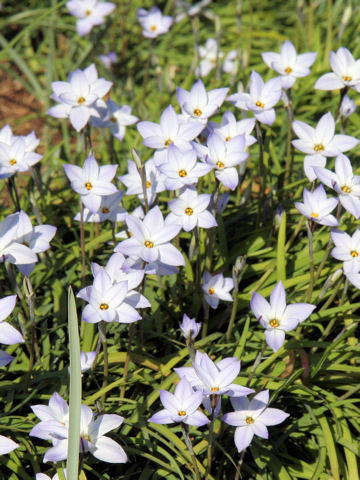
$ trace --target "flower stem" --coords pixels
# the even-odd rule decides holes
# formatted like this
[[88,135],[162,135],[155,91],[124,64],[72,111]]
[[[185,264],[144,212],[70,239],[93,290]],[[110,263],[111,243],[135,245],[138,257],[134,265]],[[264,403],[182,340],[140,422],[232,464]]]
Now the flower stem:
[[243,463],[243,459],[245,454],[245,450],[243,450],[240,455],[240,457],[238,463],[236,474],[234,478],[234,480],[239,480],[241,475],[241,468]]
[[41,357],[39,347],[37,340],[36,332],[35,315],[35,294],[33,290],[32,284],[29,277],[24,277],[24,284],[25,296],[27,297],[29,312],[29,316],[31,328],[31,349],[34,355],[37,362],[40,361]]
[[266,174],[264,161],[263,136],[260,123],[256,119],[255,124],[256,130],[256,134],[259,146],[259,168],[260,186],[260,190],[258,208],[258,212],[256,225],[259,226],[261,222],[261,218],[263,211],[264,204],[265,198]]
[[310,273],[310,282],[307,290],[305,294],[304,295],[304,300],[308,299],[307,300],[311,303],[311,299],[314,285],[315,276],[314,278],[314,267],[313,246],[313,235],[311,225],[308,221],[306,222],[308,238],[309,246],[309,251]]
[[188,425],[182,422],[180,422],[181,427],[185,442],[188,449],[190,453],[195,473],[197,480],[201,480],[201,478],[197,463],[197,460],[193,450],[192,444],[189,435],[189,429]]
[[18,195],[17,191],[13,177],[9,177],[7,180],[7,186],[8,190],[16,211],[20,211],[20,204]]
[[84,221],[84,217],[83,213],[84,209],[82,202],[80,198],[80,237],[81,259],[81,283],[83,288],[85,284],[86,270],[86,261],[85,242]]
[[246,382],[246,386],[250,385],[252,379],[258,366],[260,363],[267,346],[265,343],[264,345],[262,348],[262,349],[257,356],[252,367],[248,378]]
[[286,164],[285,169],[284,186],[288,186],[290,182],[292,170],[294,153],[294,150],[291,142],[292,138],[292,123],[294,119],[294,116],[291,95],[291,88],[288,91],[288,102],[286,108],[288,119],[287,145],[286,150]]
[[[102,389],[106,388],[108,384],[108,375],[109,371],[108,366],[108,351],[107,347],[106,330],[106,323],[105,321],[101,321],[98,325],[99,336],[99,340],[101,341],[103,349],[103,360],[104,364],[103,373],[103,378]],[[104,392],[101,397],[102,404],[103,403],[105,403],[106,399],[106,392]]]
[[131,323],[129,331],[129,336],[128,345],[125,362],[124,366],[123,379],[123,383],[121,388],[120,397],[120,398],[124,398],[126,389],[126,381],[129,369],[131,349],[135,333],[135,323]]

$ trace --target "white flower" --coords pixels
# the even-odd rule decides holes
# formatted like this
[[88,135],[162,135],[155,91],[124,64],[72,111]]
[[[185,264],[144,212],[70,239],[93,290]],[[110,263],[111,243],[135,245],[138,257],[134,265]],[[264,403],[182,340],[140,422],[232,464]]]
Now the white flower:
[[219,51],[219,47],[217,42],[215,39],[209,38],[206,42],[205,46],[199,46],[199,50],[200,62],[199,66],[194,73],[198,76],[204,77],[208,75],[216,66],[217,61],[223,57],[224,53]]
[[71,0],[66,3],[67,8],[73,16],[77,17],[76,28],[79,35],[83,36],[89,33],[93,27],[104,23],[104,17],[110,14],[115,9],[116,5],[113,3],[96,0]]
[[356,110],[356,105],[354,101],[347,95],[344,95],[340,108],[340,113],[342,117],[346,118],[353,114]]
[[64,164],[63,166],[66,174],[71,183],[71,188],[76,192],[80,194],[83,204],[89,209],[91,213],[95,213],[100,209],[102,196],[106,196],[111,195],[117,192],[117,188],[111,182],[116,173],[117,165],[106,165],[99,167],[97,162],[93,154],[90,154],[88,158],[85,160],[82,168],[78,166],[69,164]]
[[317,53],[311,52],[297,55],[294,45],[288,40],[286,40],[281,47],[281,51],[280,54],[269,52],[262,53],[263,61],[271,68],[281,75],[281,79],[282,87],[286,89],[290,88],[294,85],[296,78],[304,77],[310,74],[310,68],[316,59]]
[[295,202],[295,206],[305,217],[314,222],[324,225],[332,227],[338,226],[338,222],[336,218],[329,213],[338,205],[338,199],[333,197],[329,198],[326,197],[326,193],[323,185],[321,185],[312,192],[311,192],[304,188],[303,193],[303,197],[304,203]]
[[331,252],[331,255],[338,260],[343,261],[343,269],[345,273],[351,272],[358,273],[360,270],[360,229],[357,229],[353,235],[351,236],[344,232],[340,230],[331,230],[331,237],[335,245]]
[[[148,205],[151,206],[155,201],[158,193],[165,190],[165,175],[158,170],[153,159],[152,158],[144,163],[146,181],[145,182],[145,188]],[[117,178],[127,187],[126,195],[137,195],[142,203],[144,203],[144,195],[141,175],[140,174],[135,162],[129,159],[128,164],[128,173]]]
[[277,425],[282,422],[290,415],[280,409],[266,408],[269,401],[269,390],[257,393],[251,401],[244,397],[232,397],[231,402],[235,411],[225,414],[221,419],[226,423],[236,427],[234,441],[239,452],[243,450],[249,446],[255,434],[264,439],[268,438],[267,426]]
[[154,38],[161,34],[167,33],[169,29],[173,22],[173,18],[170,16],[163,16],[161,11],[156,5],[148,11],[142,8],[138,8],[138,19],[143,29],[142,33],[145,37],[150,38]]
[[236,65],[237,51],[235,50],[230,50],[226,56],[224,60],[222,65],[222,69],[225,73],[232,74],[236,71]]
[[326,163],[325,157],[334,157],[355,147],[360,141],[349,135],[335,134],[335,121],[330,111],[322,116],[315,128],[301,121],[294,121],[292,125],[294,132],[299,138],[292,141],[292,144],[299,150],[307,154],[304,160],[304,169],[306,174],[311,182],[316,178],[315,167],[324,167]]
[[356,61],[348,49],[344,47],[340,47],[336,53],[332,51],[330,53],[330,64],[333,71],[320,77],[315,84],[315,89],[324,90],[335,90],[345,88],[353,87],[356,91],[360,92],[360,59]]
[[208,272],[206,270],[204,273],[202,289],[204,293],[204,297],[206,301],[212,308],[216,309],[219,304],[219,299],[232,302],[233,298],[229,292],[234,286],[234,282],[232,278],[228,277],[224,278],[222,273],[220,273],[213,276]]
[[178,102],[185,117],[197,120],[205,124],[208,118],[209,117],[216,113],[224,101],[229,89],[227,88],[219,88],[211,90],[207,92],[200,78],[193,86],[189,92],[177,86],[176,93]]
[[207,209],[210,202],[211,194],[200,194],[199,196],[194,188],[184,188],[180,193],[179,197],[174,199],[169,202],[169,208],[171,212],[166,218],[166,223],[180,224],[185,231],[190,231],[196,227],[197,225],[202,228],[211,228],[217,225],[216,219]]
[[92,115],[98,118],[99,114],[95,107],[97,100],[104,96],[112,86],[112,82],[99,78],[95,65],[93,64],[83,70],[78,69],[68,75],[68,82],[58,81],[51,83],[54,94],[50,95],[52,99],[60,104],[52,107],[48,110],[48,114],[57,118],[65,118],[69,117],[71,123],[78,132],[86,125]]
[[343,207],[358,219],[360,216],[360,176],[354,175],[350,160],[344,155],[337,155],[335,162],[335,173],[323,168],[315,167],[314,170],[317,177],[320,181],[337,192],[339,197],[339,200]]
[[139,120],[137,116],[131,115],[132,106],[126,105],[120,106],[116,104],[113,100],[109,99],[106,102],[106,110],[100,107],[99,114],[104,113],[103,117],[99,119],[95,117],[93,120],[94,125],[103,128],[108,128],[113,136],[120,140],[123,140],[125,135],[126,127],[135,123]]
[[246,111],[252,111],[257,120],[268,125],[272,125],[275,120],[275,114],[274,105],[280,100],[282,83],[279,78],[272,79],[265,83],[256,71],[252,71],[250,78],[250,86],[249,93],[239,93],[231,95],[228,99],[229,101],[239,108]]
[[257,141],[255,137],[250,134],[254,128],[255,124],[255,118],[247,118],[237,121],[235,116],[231,111],[226,111],[223,116],[220,124],[210,121],[208,125],[209,128],[215,130],[219,134],[227,141],[228,141],[237,136],[244,134],[245,136],[245,145],[249,146],[253,144]]

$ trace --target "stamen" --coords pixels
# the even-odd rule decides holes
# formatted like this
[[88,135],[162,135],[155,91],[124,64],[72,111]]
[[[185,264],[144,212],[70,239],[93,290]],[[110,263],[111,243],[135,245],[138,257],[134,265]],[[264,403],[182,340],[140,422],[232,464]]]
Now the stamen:
[[213,288],[209,288],[208,291],[209,294],[212,295],[215,293],[215,289]]
[[286,69],[285,67],[285,72],[286,74],[290,74],[292,72],[292,68],[291,67],[287,67]]
[[17,163],[16,159],[11,159],[9,162],[9,164],[13,166],[14,165]]
[[79,97],[78,102],[76,102],[80,105],[84,103],[85,102],[85,98],[83,97]]
[[220,391],[219,390],[219,387],[213,387],[212,386],[211,391],[216,392]]
[[151,186],[151,182],[150,181],[146,181],[145,186],[147,187],[145,188],[150,188]]
[[167,148],[172,142],[172,140],[171,139],[167,139],[164,143]]
[[101,303],[99,308],[102,310],[107,310],[109,308],[108,304],[104,303]]
[[187,171],[184,169],[183,169],[178,172],[180,177],[186,177],[187,175]]
[[229,136],[227,136],[225,140],[227,141],[231,140],[231,137]]
[[112,116],[110,119],[111,122],[116,123],[117,123],[117,121],[116,117]]
[[245,421],[246,421],[247,424],[253,424],[254,422],[253,418],[251,417],[247,417]]
[[110,212],[109,208],[105,207],[104,208],[103,206],[102,211],[104,214],[108,214]]
[[225,167],[224,163],[220,161],[217,161],[216,166],[221,169]]
[[264,108],[264,103],[262,103],[262,102],[258,100],[256,103],[256,106],[260,108]]
[[199,116],[197,117],[201,116],[202,112],[200,109],[196,108],[193,112],[195,116]]
[[358,257],[358,252],[356,250],[352,250],[351,252],[351,256],[354,257]]
[[152,25],[150,28],[151,31],[156,31],[157,30],[157,26],[156,25]]
[[191,215],[193,214],[193,209],[191,207],[187,207],[185,210],[186,215],[190,216]]
[[343,80],[346,82],[348,82],[352,81],[352,77],[350,76],[343,76]]
[[319,214],[317,213],[312,212],[310,215],[312,218],[319,218]]
[[272,319],[269,323],[271,327],[275,328],[279,327],[280,324],[279,323],[277,319]]
[[351,193],[351,188],[345,185],[340,189],[345,193]]
[[86,17],[87,16],[91,15],[91,10],[86,10],[85,13]]
[[144,245],[148,248],[152,248],[154,247],[154,243],[152,241],[146,240],[144,243]]
[[90,182],[86,182],[85,184],[85,188],[88,190],[91,190],[93,188],[91,183]]
[[178,415],[181,416],[186,416],[186,411],[182,410],[181,410],[179,412],[178,410]]
[[318,151],[322,151],[324,150],[324,146],[322,144],[318,144],[314,146],[314,149],[317,153]]

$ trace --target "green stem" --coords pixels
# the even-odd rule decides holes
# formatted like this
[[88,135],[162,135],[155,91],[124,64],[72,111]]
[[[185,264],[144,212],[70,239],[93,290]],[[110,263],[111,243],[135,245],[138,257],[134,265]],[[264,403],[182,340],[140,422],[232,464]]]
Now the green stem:
[[288,103],[286,108],[288,119],[287,145],[286,154],[286,161],[285,172],[284,185],[285,187],[289,185],[291,177],[293,163],[294,151],[291,141],[292,139],[292,123],[294,119],[294,116],[291,95],[291,89],[288,90]]
[[84,221],[84,208],[82,202],[80,198],[80,236],[81,258],[81,283],[83,288],[85,286],[86,268],[86,261],[85,242]]
[[188,425],[182,422],[180,422],[181,427],[185,442],[191,456],[192,461],[196,477],[197,480],[201,480],[201,478],[197,463],[197,461],[192,445],[189,435],[189,429]]
[[264,345],[262,348],[262,349],[257,356],[252,367],[248,378],[246,382],[246,386],[250,385],[252,379],[258,366],[260,363],[267,346],[265,343]]
[[243,463],[243,459],[245,454],[245,450],[243,450],[240,455],[240,457],[238,463],[236,474],[234,478],[234,480],[239,480],[241,475],[241,468]]
[[261,223],[261,219],[263,211],[265,199],[266,173],[264,161],[264,151],[263,147],[264,143],[260,122],[256,120],[255,123],[256,130],[256,134],[259,146],[259,170],[260,186],[260,190],[258,207],[257,224],[256,222],[257,228]]
[[[99,338],[101,342],[103,350],[103,360],[104,364],[103,373],[103,378],[102,389],[106,389],[108,382],[109,367],[108,360],[108,354],[106,334],[106,322],[102,321],[98,324]],[[105,391],[101,397],[102,404],[103,403],[104,404],[106,400],[106,393]]]
[[126,381],[129,369],[131,349],[135,333],[135,323],[131,323],[129,331],[129,335],[128,346],[125,360],[123,376],[123,383],[121,387],[120,395],[120,399],[125,397],[126,385]]
[[311,223],[307,222],[306,222],[308,238],[309,246],[309,251],[310,273],[310,282],[307,290],[305,294],[304,295],[304,299],[311,303],[311,299],[314,285],[314,267],[313,246],[313,236]]

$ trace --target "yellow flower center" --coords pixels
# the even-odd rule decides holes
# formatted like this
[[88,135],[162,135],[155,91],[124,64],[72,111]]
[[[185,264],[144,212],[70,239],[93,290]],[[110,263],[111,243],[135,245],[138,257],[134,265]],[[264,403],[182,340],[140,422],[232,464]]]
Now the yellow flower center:
[[169,146],[172,142],[172,140],[171,139],[167,139],[164,143],[166,147],[170,147]]
[[227,136],[225,140],[227,141],[231,140],[231,137],[229,136]]
[[193,209],[191,207],[187,207],[185,210],[186,215],[190,216],[191,215],[193,214]]
[[220,169],[224,168],[224,166],[225,166],[223,162],[219,161],[217,161],[216,166]]
[[216,292],[215,291],[213,288],[209,288],[208,291],[209,294],[212,295]]
[[104,303],[100,304],[99,308],[102,310],[107,310],[109,308],[108,304]]
[[314,149],[317,153],[318,151],[322,151],[324,150],[324,146],[322,144],[318,144],[314,146]]
[[148,248],[152,248],[154,247],[154,243],[152,241],[146,240],[144,243],[144,245]]
[[351,256],[354,257],[358,257],[358,252],[356,250],[352,250],[351,252]]
[[117,123],[117,121],[116,117],[112,116],[110,119],[111,122],[116,123]]
[[180,177],[186,177],[187,175],[187,171],[184,169],[183,169],[178,172]]
[[260,108],[264,108],[264,103],[262,103],[262,102],[258,100],[256,103],[256,106]]
[[352,77],[350,76],[343,76],[343,80],[346,82],[350,82],[352,79]]
[[151,186],[151,182],[150,181],[146,181],[145,186],[147,187],[145,188],[150,188]]
[[156,31],[157,30],[157,26],[156,25],[152,25],[150,28],[151,31]]
[[10,165],[15,165],[17,163],[16,159],[12,159],[9,161]]
[[213,387],[212,386],[211,391],[216,392],[220,391],[219,390],[219,387]]
[[269,323],[271,327],[275,328],[279,327],[280,324],[279,323],[277,319],[272,319]]
[[292,68],[291,67],[287,67],[286,69],[285,67],[285,72],[286,74],[290,74],[292,72]]
[[85,188],[88,190],[91,190],[93,188],[91,183],[90,182],[86,182],[85,184]]
[[247,417],[245,421],[246,421],[247,425],[248,423],[249,425],[254,423],[254,421],[252,417]]
[[110,210],[108,209],[110,208],[104,207],[103,206],[102,211],[104,214],[108,214]]
[[179,412],[178,410],[178,415],[181,416],[186,416],[186,411],[182,410],[181,410]]
[[345,193],[351,193],[351,188],[345,185],[346,186],[344,186],[340,189]]
[[86,10],[85,13],[86,17],[87,16],[91,15],[91,10]]
[[78,102],[76,102],[80,105],[84,103],[85,102],[85,98],[83,97],[79,97]]
[[196,108],[193,112],[195,116],[199,116],[197,117],[201,116],[202,112],[200,109]]
[[310,215],[312,218],[318,218],[319,216],[319,214],[317,213],[312,212]]

